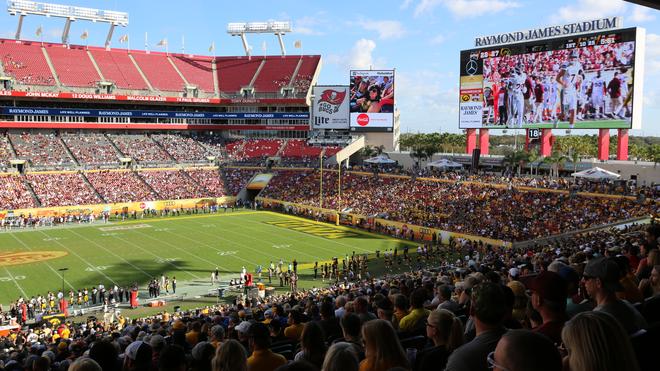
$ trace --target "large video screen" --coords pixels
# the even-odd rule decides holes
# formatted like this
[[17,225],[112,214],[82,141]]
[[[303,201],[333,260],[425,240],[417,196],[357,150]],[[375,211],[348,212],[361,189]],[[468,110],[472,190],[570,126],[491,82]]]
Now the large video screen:
[[641,103],[634,100],[634,93],[641,94],[643,62],[643,38],[637,38],[640,29],[632,28],[606,32],[486,48],[461,51],[459,128],[560,128],[564,129],[641,128],[641,109],[637,110]]
[[393,127],[394,113],[394,70],[352,70],[350,73],[350,127],[351,131],[392,131]]

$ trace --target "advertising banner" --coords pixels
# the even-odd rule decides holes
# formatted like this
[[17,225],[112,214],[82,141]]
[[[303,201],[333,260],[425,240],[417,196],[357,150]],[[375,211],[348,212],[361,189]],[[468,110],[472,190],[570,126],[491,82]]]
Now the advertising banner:
[[349,127],[349,87],[345,86],[313,86],[314,101],[312,111],[312,129],[342,129],[347,130]]
[[2,107],[0,111],[3,115],[38,115],[61,116],[96,117],[118,117],[143,118],[171,118],[194,119],[236,119],[240,120],[253,119],[308,119],[310,115],[306,112],[275,112],[271,113],[251,112],[246,113],[222,112],[191,112],[169,111],[143,111],[107,109],[74,109],[66,108],[62,109],[56,108],[16,107]]
[[395,102],[394,93],[395,82],[394,70],[352,70],[350,73],[350,127],[351,131],[392,131],[393,127]]
[[640,98],[643,78],[644,42],[644,29],[630,28],[566,37],[561,37],[462,51],[460,65],[459,128],[555,128],[568,129],[641,128]]

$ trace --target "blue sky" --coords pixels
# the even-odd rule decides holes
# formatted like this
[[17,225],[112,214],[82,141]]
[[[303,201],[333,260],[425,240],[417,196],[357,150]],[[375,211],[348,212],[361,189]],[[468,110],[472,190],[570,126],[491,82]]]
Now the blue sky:
[[[109,1],[74,0],[60,3],[129,12],[130,22],[126,29],[118,29],[113,40],[113,47],[125,47],[117,42],[122,34],[130,34],[130,47],[144,49],[144,36],[147,31],[150,49],[159,50],[155,45],[160,39],[168,38],[170,52],[179,52],[184,37],[186,53],[207,54],[210,43],[215,42],[217,55],[243,55],[240,39],[227,35],[225,29],[228,22],[287,20],[292,22],[295,31],[284,38],[289,54],[301,53],[292,46],[295,40],[301,40],[304,54],[321,54],[324,60],[318,84],[347,84],[349,68],[396,68],[397,104],[401,112],[402,132],[459,131],[457,122],[459,50],[471,48],[475,36],[511,31],[616,15],[622,16],[624,27],[641,26],[647,29],[647,43],[643,122],[643,130],[635,130],[631,134],[660,136],[660,50],[660,12],[617,0],[557,0],[549,1],[527,0],[448,0],[314,1],[310,0],[178,1],[165,0]],[[28,16],[24,24],[23,39],[36,39],[35,30],[43,24],[43,40],[58,42],[64,24],[63,20]],[[108,25],[88,22],[74,22],[71,33],[71,43],[103,45]],[[271,35],[249,37],[255,55],[263,54],[262,47],[265,41],[267,54],[279,54],[277,39]],[[12,38],[18,20],[4,12],[0,14],[0,37]],[[87,29],[90,38],[83,42],[79,37]]]

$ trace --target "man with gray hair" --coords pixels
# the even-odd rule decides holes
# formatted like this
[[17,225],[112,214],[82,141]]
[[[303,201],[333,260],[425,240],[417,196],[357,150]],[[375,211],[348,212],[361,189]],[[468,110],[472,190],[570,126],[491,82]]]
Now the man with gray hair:
[[221,325],[216,325],[211,328],[211,339],[210,343],[217,349],[221,344],[224,340],[225,332],[224,327]]
[[345,313],[346,312],[345,307],[346,304],[348,300],[347,300],[346,296],[340,295],[335,300],[335,307],[337,308],[335,311],[335,316],[337,319],[341,319]]

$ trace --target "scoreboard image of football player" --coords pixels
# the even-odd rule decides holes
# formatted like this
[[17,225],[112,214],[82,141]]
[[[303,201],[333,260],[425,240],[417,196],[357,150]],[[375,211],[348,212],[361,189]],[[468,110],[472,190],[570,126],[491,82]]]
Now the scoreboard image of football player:
[[[565,122],[568,115],[569,129],[574,128],[578,99],[578,88],[581,84],[581,76],[583,73],[582,66],[579,60],[579,54],[577,50],[571,51],[569,62],[562,65],[559,73],[555,79],[559,83],[562,90],[562,117]],[[559,119],[555,119],[554,126],[557,127]]]
[[600,69],[590,83],[591,99],[591,104],[594,110],[594,118],[597,119],[603,118],[605,115],[605,104],[606,86],[606,82],[602,75]]
[[509,96],[508,119],[509,117],[508,126],[511,127],[522,128],[523,122],[525,101],[524,97],[525,83],[527,76],[523,71],[520,65],[515,68],[514,72],[508,80],[507,83],[507,89]]

